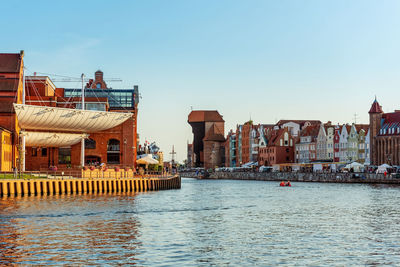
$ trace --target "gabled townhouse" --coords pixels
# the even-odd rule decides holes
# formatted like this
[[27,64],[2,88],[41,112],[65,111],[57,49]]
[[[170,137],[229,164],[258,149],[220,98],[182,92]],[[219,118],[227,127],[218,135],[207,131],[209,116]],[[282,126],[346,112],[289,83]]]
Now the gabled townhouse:
[[226,140],[225,151],[225,156],[226,160],[225,163],[226,167],[235,167],[236,165],[236,132],[233,132],[231,129],[228,133]]
[[322,160],[326,160],[327,146],[327,136],[324,125],[321,123],[319,128],[319,132],[317,137],[316,154],[316,159],[321,161]]
[[326,159],[329,161],[333,161],[334,157],[334,142],[335,126],[328,122],[328,125],[325,126],[325,130],[327,135],[327,144],[326,155]]
[[362,128],[361,128],[358,133],[358,159],[357,161],[362,164],[366,163],[365,162],[365,143],[366,131]]
[[270,166],[274,164],[293,163],[294,161],[294,139],[291,135],[289,129],[285,127],[286,128],[280,129],[275,129],[267,128],[265,132],[266,146],[259,147],[259,155],[258,162],[259,166]]
[[371,164],[370,149],[370,130],[368,127],[367,132],[365,138],[365,163],[366,165],[370,165]]
[[279,129],[288,128],[290,133],[294,138],[298,137],[301,130],[309,126],[313,125],[317,125],[321,124],[321,121],[317,120],[281,120],[277,122],[275,126],[275,129]]
[[333,142],[334,150],[333,148],[334,152],[333,161],[335,162],[339,162],[340,160],[340,138],[341,134],[340,131],[340,127],[338,124],[336,127],[335,125],[334,132]]
[[348,162],[349,160],[347,149],[348,149],[348,134],[350,130],[351,126],[347,124],[344,124],[341,128],[340,134],[339,147],[339,161],[342,162]]
[[241,166],[242,162],[242,127],[243,127],[242,125],[238,125],[236,131],[237,140],[236,141],[236,164],[237,166]]
[[300,131],[299,136],[299,141],[295,146],[295,158],[296,162],[301,163],[308,163],[316,160],[316,147],[317,139],[320,127],[320,126],[321,125],[317,124],[315,125],[311,125],[304,128]]
[[350,162],[358,161],[358,135],[357,130],[354,124],[352,124],[349,131],[347,141],[347,160]]
[[259,134],[259,130],[258,132],[259,125],[257,126],[253,125],[251,130],[250,137],[250,162],[257,162],[258,158],[258,152]]

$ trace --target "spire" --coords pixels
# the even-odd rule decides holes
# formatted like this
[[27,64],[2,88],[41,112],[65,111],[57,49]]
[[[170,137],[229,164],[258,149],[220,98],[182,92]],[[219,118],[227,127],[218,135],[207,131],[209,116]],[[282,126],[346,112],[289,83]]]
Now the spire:
[[375,95],[375,99],[369,111],[370,114],[375,113],[383,113],[382,107],[379,104]]

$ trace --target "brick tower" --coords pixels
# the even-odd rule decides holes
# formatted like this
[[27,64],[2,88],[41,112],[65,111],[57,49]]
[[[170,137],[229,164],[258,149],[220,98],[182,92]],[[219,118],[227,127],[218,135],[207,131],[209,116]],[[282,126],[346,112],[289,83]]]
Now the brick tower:
[[376,165],[380,163],[378,163],[377,150],[377,142],[376,137],[379,133],[381,126],[381,120],[383,112],[382,108],[379,104],[376,98],[375,99],[369,111],[370,123],[370,155],[371,165]]

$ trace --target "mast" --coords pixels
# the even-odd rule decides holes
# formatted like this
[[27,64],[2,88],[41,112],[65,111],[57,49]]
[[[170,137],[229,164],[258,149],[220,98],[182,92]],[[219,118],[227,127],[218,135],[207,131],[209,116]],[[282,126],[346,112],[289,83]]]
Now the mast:
[[[85,163],[85,139],[82,135],[81,144],[81,166],[84,167]],[[85,110],[85,100],[84,83],[84,76],[83,72],[81,76],[82,84],[81,94],[82,106],[82,110]]]
[[[25,135],[22,135],[21,142],[21,153],[20,158],[21,166],[21,170],[23,173],[26,169],[26,159],[25,155],[26,145]],[[25,94],[25,67],[23,67],[22,71],[23,76],[22,81],[23,85],[22,86],[22,104],[24,104],[26,103],[25,98],[26,97]]]

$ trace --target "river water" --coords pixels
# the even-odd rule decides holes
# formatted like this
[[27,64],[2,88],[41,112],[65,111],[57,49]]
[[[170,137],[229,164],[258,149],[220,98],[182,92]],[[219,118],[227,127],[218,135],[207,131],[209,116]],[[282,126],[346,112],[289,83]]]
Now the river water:
[[400,265],[400,187],[395,186],[354,184],[293,183],[291,187],[279,187],[277,182],[182,179],[182,189],[134,194],[133,193],[6,198],[0,199],[0,265],[24,264],[29,265],[106,265],[129,264],[140,266],[222,266],[226,265],[239,266],[258,265],[262,266],[287,265],[337,265],[341,266],[356,265]]

